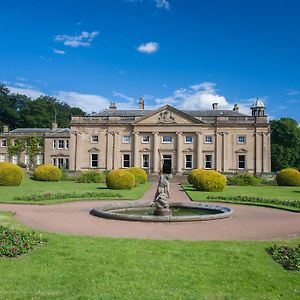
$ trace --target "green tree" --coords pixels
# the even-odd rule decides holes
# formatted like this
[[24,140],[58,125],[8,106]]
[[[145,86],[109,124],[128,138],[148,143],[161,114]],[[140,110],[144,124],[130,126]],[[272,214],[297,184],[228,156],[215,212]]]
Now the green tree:
[[272,171],[278,171],[284,168],[290,167],[300,169],[300,129],[298,126],[298,122],[290,118],[282,118],[278,120],[273,120],[270,122],[271,128],[271,153],[272,167]]

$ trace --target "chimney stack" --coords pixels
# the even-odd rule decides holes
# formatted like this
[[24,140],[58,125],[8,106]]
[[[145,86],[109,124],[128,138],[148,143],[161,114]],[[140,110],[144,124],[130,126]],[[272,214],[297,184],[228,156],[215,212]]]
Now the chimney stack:
[[58,127],[57,123],[55,122],[53,122],[52,125],[52,130],[56,130]]
[[3,133],[8,133],[9,131],[9,127],[6,125],[4,125],[3,128]]
[[139,111],[140,110],[144,110],[144,101],[142,97],[140,97],[139,99],[138,106]]
[[116,102],[110,102],[110,104],[109,109],[112,110],[116,110],[117,108],[116,104],[114,103]]
[[213,103],[212,106],[213,110],[217,110],[218,108],[218,103]]
[[239,112],[239,108],[238,104],[234,104],[233,111],[238,112]]

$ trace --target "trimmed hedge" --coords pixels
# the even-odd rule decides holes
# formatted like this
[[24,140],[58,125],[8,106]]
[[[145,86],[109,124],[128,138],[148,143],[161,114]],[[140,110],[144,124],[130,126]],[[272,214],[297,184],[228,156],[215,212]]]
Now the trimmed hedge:
[[0,185],[3,186],[18,186],[21,184],[23,177],[23,173],[22,169],[18,166],[14,164],[7,162],[4,162],[0,163]]
[[148,180],[148,176],[144,169],[135,167],[130,167],[132,168],[128,168],[128,172],[129,171],[134,175],[136,184],[143,184]]
[[58,181],[61,179],[62,175],[62,173],[60,169],[50,164],[45,164],[40,166],[39,166],[34,170],[33,179],[41,181]]
[[92,172],[88,172],[81,175],[77,178],[77,182],[82,183],[104,183],[105,181],[105,175],[102,173],[94,172],[90,171]]
[[264,181],[261,178],[254,176],[248,173],[242,173],[244,174],[240,174],[233,176],[227,177],[228,184],[240,186],[255,186],[260,184]]
[[287,168],[282,170],[277,174],[276,179],[277,184],[281,186],[300,186],[300,173],[298,170],[290,168]]
[[193,186],[194,188],[195,186],[195,179],[198,174],[201,174],[204,170],[204,172],[207,170],[201,169],[193,169],[193,170],[189,172],[187,179],[190,185],[191,183]]
[[202,171],[196,174],[194,180],[194,187],[199,191],[218,192],[223,191],[226,186],[226,177],[219,173],[219,172],[212,170],[202,170]]
[[106,184],[109,189],[117,189],[115,190],[124,189],[132,189],[135,185],[135,178],[133,174],[130,171],[126,170],[111,170],[106,177]]

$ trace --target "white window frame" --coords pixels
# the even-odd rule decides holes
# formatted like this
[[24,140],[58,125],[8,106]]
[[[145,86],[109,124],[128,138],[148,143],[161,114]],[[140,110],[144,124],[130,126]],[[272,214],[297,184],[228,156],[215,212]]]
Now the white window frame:
[[[90,168],[94,169],[99,168],[99,153],[90,153]],[[96,161],[96,160],[93,160],[93,155],[97,155],[97,161],[97,166],[93,166],[93,161]]]
[[126,144],[130,144],[131,140],[131,136],[129,135],[123,135],[122,138],[122,143]]
[[13,155],[12,158],[12,163],[16,165],[19,163],[19,159],[18,155]]
[[[131,157],[130,153],[122,153],[122,168],[129,168],[131,165]],[[129,155],[129,165],[128,166],[124,166],[124,162],[128,160],[124,160],[124,155]]]
[[[245,170],[246,168],[246,155],[244,154],[238,154],[237,157],[237,169],[240,170]],[[240,168],[240,156],[244,156],[244,168]]]
[[[173,137],[170,135],[163,135],[162,138],[162,143],[167,144],[171,144],[173,141]],[[169,140],[166,138],[171,138]]]
[[[188,144],[192,144],[193,142],[193,136],[192,135],[189,135],[185,136],[185,143]],[[188,141],[188,139],[189,138],[192,140]]]
[[[212,144],[213,142],[213,136],[211,135],[205,135],[204,138],[204,143],[207,144]],[[206,140],[209,138],[211,140]]]
[[0,147],[5,148],[3,147],[7,147],[7,140],[5,139],[1,139]]
[[53,166],[57,166],[57,159],[56,158],[52,158],[52,164]]
[[6,160],[6,155],[4,154],[0,154],[0,162],[5,162]]
[[25,165],[29,165],[30,163],[30,155],[29,154],[25,154],[24,159],[24,163]]
[[150,143],[150,135],[143,135],[142,138],[142,143],[146,144]]
[[[213,155],[211,154],[204,154],[204,169],[213,169]],[[208,160],[206,160],[206,156],[211,156],[211,161],[210,159],[211,167],[209,168],[210,167],[206,167],[206,163],[210,161]]]
[[52,143],[52,148],[55,149],[57,148],[57,140],[53,140]]
[[[141,167],[144,169],[150,169],[150,153],[142,153],[141,161],[142,165]],[[144,156],[148,156],[148,167],[145,167],[144,164]]]
[[[65,140],[61,139],[59,139],[57,143],[57,149],[65,149]],[[62,142],[62,147],[60,146],[60,142]]]
[[69,141],[67,138],[65,141],[65,149],[69,149]]
[[92,135],[91,138],[91,143],[98,144],[99,142],[99,136],[97,135]]
[[44,161],[44,159],[43,154],[37,154],[36,159],[36,164],[38,165],[42,165]]
[[[237,138],[237,144],[246,144],[246,136],[244,135],[238,135]],[[240,142],[240,139],[244,139],[242,140]]]
[[[185,154],[185,169],[192,169],[193,167],[193,155],[191,154]],[[187,161],[187,156],[191,156],[191,160],[189,161]],[[187,162],[190,162],[191,164],[191,166],[189,167],[187,167]]]

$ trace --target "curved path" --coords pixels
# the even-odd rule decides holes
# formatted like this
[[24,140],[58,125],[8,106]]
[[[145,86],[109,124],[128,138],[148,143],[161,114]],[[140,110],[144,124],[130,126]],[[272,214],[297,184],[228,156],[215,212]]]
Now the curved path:
[[[15,211],[17,220],[31,228],[44,231],[69,234],[95,236],[118,237],[126,237],[152,239],[161,239],[200,240],[252,240],[285,239],[300,236],[300,214],[277,209],[243,205],[221,204],[234,209],[234,215],[230,218],[208,221],[180,223],[149,223],[121,221],[104,219],[89,215],[89,211],[93,208],[113,202],[111,201],[82,201],[80,202],[72,202],[53,205],[29,205],[7,204],[0,204],[0,210],[5,211]],[[178,202],[183,201],[185,202],[190,201],[179,185],[171,183],[170,188],[172,201]],[[157,185],[155,183],[138,202],[151,202]],[[128,201],[115,201],[114,202],[123,203]]]

